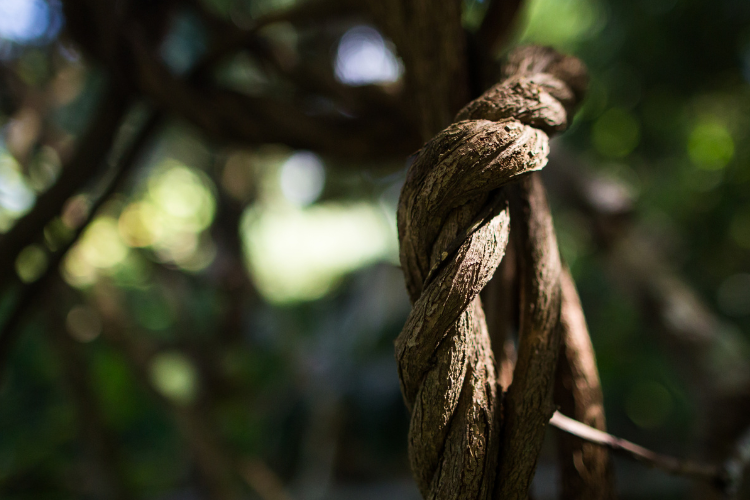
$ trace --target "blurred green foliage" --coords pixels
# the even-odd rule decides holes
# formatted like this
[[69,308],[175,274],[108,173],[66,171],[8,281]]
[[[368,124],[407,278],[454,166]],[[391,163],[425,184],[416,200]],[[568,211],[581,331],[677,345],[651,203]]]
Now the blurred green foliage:
[[[209,142],[182,123],[171,123],[139,166],[126,193],[111,200],[66,259],[61,271],[67,285],[54,288],[25,323],[6,382],[0,388],[0,495],[7,499],[98,498],[97,474],[111,466],[126,498],[203,498],[207,493],[195,455],[206,451],[262,460],[297,498],[365,498],[374,491],[386,498],[416,498],[406,459],[407,416],[400,395],[392,345],[410,309],[396,261],[395,206],[404,173],[403,162],[377,165],[343,164],[315,156],[323,170],[300,170],[321,188],[312,193],[285,191],[283,173],[297,153],[279,145],[242,151]],[[750,1],[736,0],[529,0],[517,31],[519,41],[550,44],[582,57],[593,77],[588,99],[562,142],[601,173],[618,179],[637,196],[636,208],[644,230],[655,236],[672,266],[682,272],[711,306],[733,322],[747,339],[750,324]],[[587,314],[601,372],[610,430],[641,444],[683,455],[693,450],[695,406],[687,383],[633,300],[613,286],[603,258],[576,209],[557,202],[554,210],[562,252],[573,270]],[[32,40],[0,39],[0,57],[31,89],[51,94],[50,118],[63,145],[81,132],[98,98],[102,75],[56,34]],[[7,230],[57,176],[60,160],[52,150],[29,151],[26,163],[14,159],[38,117],[15,111],[0,117],[0,230]],[[165,40],[162,55],[176,73],[185,71],[206,48],[200,19],[184,14]],[[250,94],[271,86],[254,60],[239,54],[217,76],[222,83]],[[293,1],[202,1],[212,12],[242,25]],[[46,249],[35,245],[23,251],[15,265],[22,281],[35,281],[46,265]],[[285,25],[273,34],[301,54],[308,34]],[[689,483],[665,481],[650,498],[683,497]],[[93,464],[91,440],[99,441],[106,434],[111,463]],[[485,1],[466,2],[465,24],[477,26]],[[326,33],[331,68],[344,27]],[[50,17],[37,20],[52,25],[59,5],[50,0]],[[89,386],[83,395],[73,387],[82,375]],[[50,226],[47,248],[54,246],[56,227]],[[53,336],[66,336],[63,349]],[[254,488],[240,487],[250,499]]]

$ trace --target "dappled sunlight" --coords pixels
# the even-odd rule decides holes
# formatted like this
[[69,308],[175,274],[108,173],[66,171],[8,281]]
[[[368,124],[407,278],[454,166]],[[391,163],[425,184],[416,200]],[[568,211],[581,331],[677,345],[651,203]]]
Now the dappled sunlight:
[[62,269],[64,278],[71,286],[82,287],[94,284],[98,274],[112,274],[128,255],[129,250],[119,235],[116,219],[105,215],[94,220],[84,233],[79,241],[66,256]]
[[366,266],[382,260],[397,261],[397,239],[390,213],[395,207],[382,201],[317,201],[325,189],[326,171],[322,159],[310,151],[299,151],[282,156],[272,149],[266,156],[256,159],[264,167],[257,181],[258,201],[246,209],[243,215],[240,229],[249,271],[254,282],[263,297],[272,303],[285,304],[319,299],[334,289],[346,275]]
[[328,203],[313,206],[303,210],[291,208],[283,209],[268,209],[256,208],[248,210],[243,219],[242,233],[246,248],[249,268],[259,290],[267,300],[276,303],[286,303],[317,299],[329,292],[346,274],[364,266],[386,258],[395,251],[397,243],[389,225],[379,206],[366,203],[359,203],[347,205]]
[[215,214],[215,202],[210,181],[201,173],[169,158],[156,166],[144,184],[144,189],[114,217],[101,215],[88,228],[79,242],[66,258],[64,268],[66,279],[72,285],[81,287],[93,284],[98,274],[112,274],[135,263],[127,258],[132,248],[150,249],[157,260],[177,266],[186,271],[195,272],[203,270],[212,262],[215,255],[215,248],[209,237],[200,236],[210,225]]

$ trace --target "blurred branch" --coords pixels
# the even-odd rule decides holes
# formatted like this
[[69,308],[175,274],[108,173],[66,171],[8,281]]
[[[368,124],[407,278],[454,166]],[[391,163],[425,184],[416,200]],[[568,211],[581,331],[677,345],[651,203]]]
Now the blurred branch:
[[117,325],[127,324],[127,320],[121,317],[121,313],[115,307],[100,308],[105,319],[104,335],[125,359],[141,384],[161,405],[167,408],[175,421],[180,434],[184,437],[191,451],[202,481],[202,486],[207,489],[208,497],[212,500],[236,500],[240,498],[240,494],[232,478],[231,471],[231,459],[223,452],[213,429],[205,419],[205,415],[201,414],[191,405],[183,405],[174,403],[153,387],[149,375],[149,364],[157,349],[146,342],[137,340],[134,336],[120,330]]
[[52,280],[57,274],[63,258],[74,245],[94,218],[101,207],[117,189],[128,173],[149,139],[161,124],[162,116],[156,112],[152,112],[127,149],[120,157],[114,166],[112,178],[108,182],[104,190],[92,205],[83,221],[74,231],[68,242],[50,256],[46,270],[35,282],[23,285],[14,306],[5,323],[0,328],[0,385],[7,370],[8,359],[13,346],[21,331],[19,325],[29,307],[33,304],[38,294],[47,288]]
[[263,500],[291,500],[291,499],[279,477],[261,460],[253,459],[240,460],[238,464],[239,473],[245,482],[258,493]]
[[273,23],[288,22],[294,25],[309,25],[344,16],[360,13],[363,9],[361,4],[355,0],[306,0],[296,4],[292,7],[275,11],[261,17],[254,22],[253,29],[258,30]]
[[[158,57],[158,53],[143,34],[137,19],[121,19],[113,12],[114,4],[92,0],[65,0],[64,5],[71,33],[87,52],[103,61],[115,75],[126,80],[163,110],[177,115],[191,122],[212,138],[226,142],[252,145],[266,143],[282,143],[294,148],[309,149],[333,156],[355,158],[377,158],[403,156],[417,147],[418,143],[410,124],[394,122],[393,116],[383,119],[371,116],[364,119],[349,117],[343,114],[317,115],[305,111],[306,102],[296,102],[267,95],[260,97],[250,96],[204,82],[198,83],[174,75]],[[87,20],[98,15],[101,24],[92,28]],[[103,38],[109,40],[110,46],[100,43]],[[230,31],[237,29],[229,26]]]
[[409,107],[409,114],[416,118],[421,139],[425,142],[453,121],[456,112],[469,101],[469,82],[466,55],[466,38],[461,22],[462,1],[456,0],[445,0],[438,2],[427,0],[369,0],[367,4],[373,18],[381,30],[393,40],[404,63],[408,97],[405,101]]
[[76,409],[80,438],[88,454],[88,459],[85,467],[87,479],[92,483],[94,497],[109,500],[126,500],[131,498],[119,470],[117,446],[116,440],[104,423],[100,407],[90,382],[91,378],[81,347],[67,333],[64,328],[52,328],[46,330],[53,348],[57,351],[63,374]]
[[594,235],[594,240],[610,259],[610,269],[617,282],[637,299],[646,314],[658,327],[674,356],[691,382],[709,396],[717,390],[739,390],[750,384],[750,362],[744,355],[750,348],[746,340],[732,328],[727,328],[725,321],[716,316],[692,288],[674,271],[648,236],[635,225],[634,203],[628,189],[616,179],[601,177],[556,146],[550,159],[551,167],[544,170],[556,195],[581,211],[587,218]]
[[724,469],[728,478],[728,484],[726,491],[730,498],[740,498],[740,488],[745,472],[750,464],[750,427],[747,427],[737,440],[734,446],[733,452],[730,457],[724,464]]
[[[657,245],[635,225],[633,197],[625,186],[615,179],[597,175],[576,159],[555,147],[549,165],[544,172],[555,194],[569,205],[578,208],[587,218],[596,242],[609,259],[609,269],[616,282],[641,305],[646,318],[653,322],[666,348],[686,378],[697,391],[699,434],[704,456],[712,460],[719,460],[726,456],[740,435],[748,426],[750,406],[750,364],[746,355],[750,348],[744,337],[714,314],[701,298],[668,264]],[[710,497],[716,493],[707,491],[703,495]]]
[[522,0],[490,0],[483,20],[478,32],[478,39],[482,49],[491,57],[496,55],[508,40],[522,4]]
[[[231,197],[222,184],[220,168],[213,168],[210,176],[217,187],[217,213],[211,228],[211,235],[217,246],[217,255],[214,261],[211,274],[217,281],[217,288],[224,293],[227,306],[218,328],[218,339],[223,347],[232,349],[242,343],[245,313],[258,298],[258,293],[245,267],[243,244],[240,233],[241,222],[245,207],[252,203],[252,199],[241,202]],[[248,197],[255,198],[254,193]]]
[[190,2],[213,31],[222,37],[214,45],[209,52],[195,68],[194,73],[200,74],[213,67],[225,57],[250,46],[257,40],[258,32],[268,26],[279,23],[290,23],[294,25],[310,25],[357,14],[362,10],[360,5],[352,0],[311,0],[298,3],[289,8],[277,10],[262,16],[254,21],[249,29],[241,29],[208,11],[200,1],[190,0]]
[[0,66],[0,114],[8,116],[12,115],[20,108],[25,95],[28,90],[16,72],[8,66],[4,64]]
[[549,423],[560,430],[589,442],[604,446],[647,465],[672,474],[708,482],[721,489],[725,488],[727,481],[725,472],[722,467],[686,460],[682,460],[669,456],[656,453],[633,443],[588,426],[564,415],[559,412],[555,412]]
[[[561,411],[588,425],[601,431],[606,429],[603,399],[595,357],[585,318],[576,287],[569,270],[564,268],[561,277],[562,304],[560,325],[562,337],[562,343],[557,370],[554,398]],[[614,473],[607,450],[560,434],[558,440],[558,459],[561,466],[561,498],[568,500],[577,499],[615,499]]]
[[[401,154],[412,149],[416,143],[404,130],[389,120],[366,122],[341,116],[312,116],[304,112],[300,103],[270,97],[252,97],[229,90],[209,86],[198,88],[190,85],[171,75],[163,65],[155,60],[150,51],[136,40],[133,44],[133,56],[137,62],[134,69],[135,82],[142,91],[157,102],[160,107],[186,119],[199,127],[212,138],[241,144],[283,143],[293,148],[312,149],[328,155],[360,158],[391,156]],[[394,135],[397,130],[400,136]]]
[[[344,85],[335,79],[332,65],[317,65],[292,56],[286,57],[266,38],[255,33],[243,33],[245,47],[271,71],[295,85],[297,92],[302,95],[327,97],[341,106],[344,111],[362,121],[390,121],[402,128],[409,128],[411,120],[403,104],[403,95],[387,93],[382,86],[373,84],[357,86]],[[196,67],[192,72],[192,79],[199,80],[204,73],[216,65],[209,53]]]
[[[0,238],[0,283],[6,284],[12,279],[17,255],[25,247],[39,238],[42,230],[51,219],[60,213],[65,202],[84,186],[99,169],[103,166],[127,111],[130,100],[130,96],[119,83],[112,82],[102,96],[100,105],[95,116],[91,121],[85,133],[79,138],[76,150],[70,161],[64,166],[60,177],[51,188],[39,196],[31,211],[19,219],[11,229]],[[0,353],[0,366],[2,366],[2,357]]]

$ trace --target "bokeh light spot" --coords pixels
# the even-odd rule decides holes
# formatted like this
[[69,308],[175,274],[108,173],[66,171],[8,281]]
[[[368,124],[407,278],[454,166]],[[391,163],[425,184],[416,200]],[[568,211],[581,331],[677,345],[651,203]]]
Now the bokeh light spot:
[[161,226],[159,223],[159,212],[151,203],[145,202],[136,202],[128,205],[121,214],[118,221],[118,229],[125,243],[132,247],[144,247],[152,245],[156,242],[161,234]]
[[121,238],[118,230],[117,221],[111,217],[106,216],[97,218],[86,231],[81,241],[81,245],[82,257],[86,259],[91,265],[97,268],[104,269],[112,268],[121,262],[127,256],[128,250]]
[[34,156],[28,168],[28,183],[36,192],[42,192],[49,188],[56,180],[61,169],[61,161],[55,149],[49,146],[43,146],[40,152]]
[[205,247],[203,253],[196,255],[200,250],[200,234],[209,227],[214,218],[216,207],[212,183],[202,174],[174,160],[168,160],[159,165],[148,181],[148,190],[143,200],[127,207],[120,218],[120,229],[126,242],[134,246],[145,246],[152,247],[160,261],[174,263],[186,270],[204,269],[213,258],[209,247]]
[[604,113],[594,124],[592,130],[592,138],[593,144],[597,151],[604,156],[614,158],[621,158],[626,156],[632,152],[638,144],[640,140],[640,127],[636,118],[629,112],[620,108],[613,108]]
[[208,227],[213,219],[215,208],[215,202],[211,192],[209,181],[203,176],[183,165],[173,160],[169,160],[160,165],[158,172],[149,181],[148,197],[170,220],[164,222],[168,225],[176,224],[184,229],[198,232]]
[[182,74],[189,70],[196,61],[205,51],[205,35],[200,21],[190,13],[181,12],[174,16],[169,30],[164,38],[159,51],[162,58],[168,67],[176,74]]
[[48,259],[47,254],[41,246],[37,245],[30,245],[23,249],[19,254],[16,260],[16,271],[20,279],[25,283],[30,283],[35,281],[41,277],[48,265]]
[[87,261],[82,254],[80,245],[75,245],[68,253],[65,257],[61,268],[63,279],[71,286],[75,288],[84,288],[95,283],[97,275],[96,268]]
[[325,171],[322,163],[316,154],[306,151],[301,151],[292,155],[281,167],[279,177],[282,192],[287,200],[296,205],[301,206],[308,205],[316,200],[320,195],[324,186],[325,178]]
[[673,399],[666,387],[659,383],[654,381],[645,381],[639,383],[632,387],[625,401],[627,416],[638,426],[645,429],[652,429],[660,427],[665,423],[673,408]]
[[165,211],[176,218],[187,219],[205,227],[206,214],[202,212],[203,207],[207,202],[207,194],[199,178],[187,168],[182,166],[174,166],[152,181],[150,186],[151,194]]
[[360,25],[352,28],[343,35],[339,43],[335,64],[335,74],[337,79],[343,83],[354,86],[368,84],[393,82],[399,79],[403,70],[398,60],[381,35],[376,29],[368,26]]
[[700,122],[695,126],[690,134],[688,142],[688,153],[691,160],[698,167],[709,170],[715,170],[720,169],[727,165],[734,155],[734,142],[727,128],[722,124],[715,120],[708,119]]
[[0,207],[4,208],[14,214],[21,215],[31,207],[36,199],[33,191],[28,185],[20,172],[20,168],[14,158],[4,150],[0,154]]
[[81,227],[87,218],[91,207],[91,201],[87,195],[83,194],[72,197],[68,200],[63,207],[61,218],[64,225],[71,229],[75,229]]
[[43,0],[3,0],[0,4],[0,38],[20,43],[28,42],[41,37],[46,33],[50,22],[50,10],[48,4]]
[[387,220],[378,205],[360,204],[347,206],[318,204],[304,210],[293,210],[282,211],[249,209],[243,218],[242,231],[251,273],[259,290],[267,300],[276,303],[287,303],[318,299],[332,289],[344,275],[365,265],[387,257],[397,243]]
[[197,273],[207,268],[215,259],[217,252],[216,244],[210,239],[206,238],[202,241],[198,241],[197,246],[193,248],[189,255],[177,261],[178,265],[182,270],[193,273]]
[[151,381],[154,386],[162,395],[179,404],[190,404],[196,399],[198,388],[198,376],[195,367],[188,357],[178,352],[165,352],[155,356],[151,363],[150,370]]
[[66,318],[66,327],[69,334],[76,340],[84,343],[92,341],[99,336],[102,330],[102,323],[98,313],[92,307],[84,305],[80,305],[72,308],[69,312]]

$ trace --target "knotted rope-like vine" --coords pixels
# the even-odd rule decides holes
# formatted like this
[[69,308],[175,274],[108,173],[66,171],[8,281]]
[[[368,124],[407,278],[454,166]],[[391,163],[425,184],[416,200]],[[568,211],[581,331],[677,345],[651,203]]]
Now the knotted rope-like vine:
[[[510,231],[510,203],[503,186],[545,166],[549,147],[547,135],[564,130],[586,85],[586,71],[578,60],[545,48],[525,47],[511,53],[505,71],[506,79],[461,110],[453,123],[425,145],[410,168],[399,202],[398,217],[401,262],[413,308],[395,345],[403,395],[411,412],[409,451],[411,466],[423,496],[428,499],[487,499],[500,494],[494,478],[499,467],[501,475],[512,477],[514,464],[500,464],[501,433],[508,435],[502,428],[502,409],[497,385],[494,361],[479,294],[491,278],[504,255]],[[546,298],[543,312],[554,324],[559,316],[559,279],[557,292]]]

